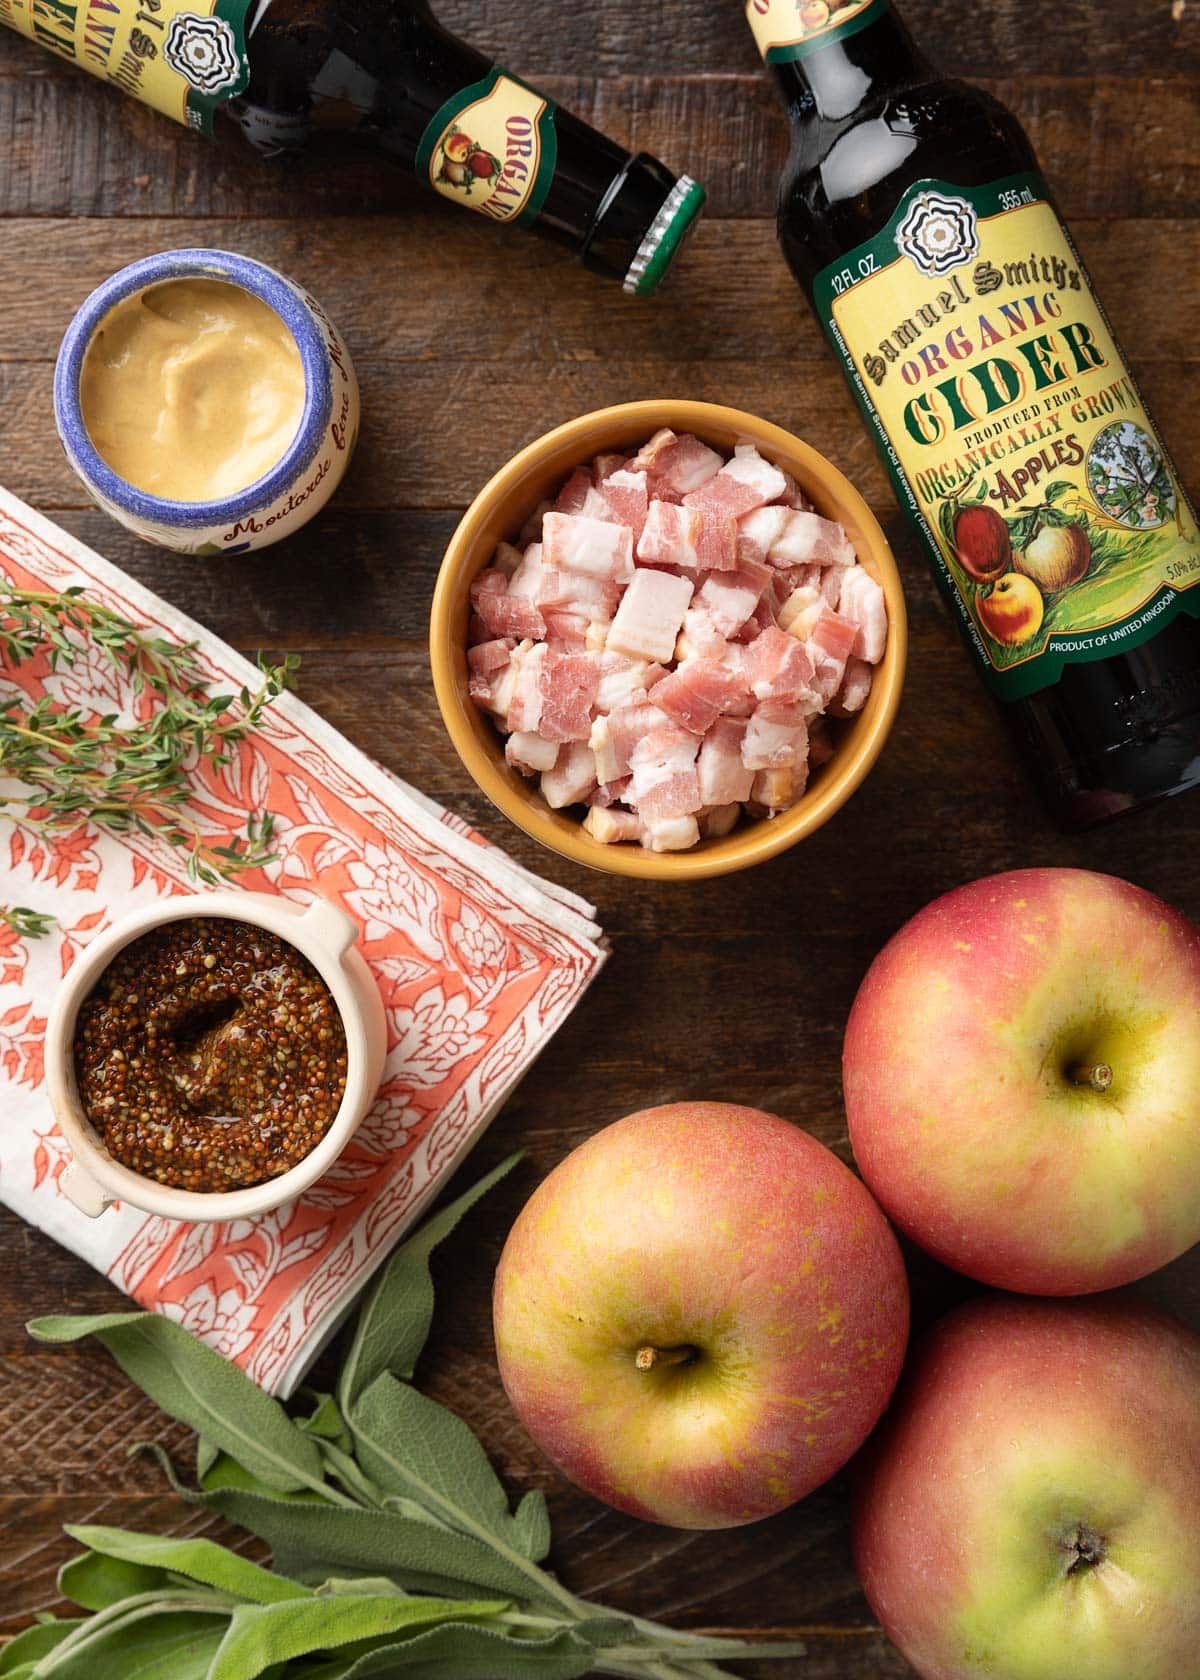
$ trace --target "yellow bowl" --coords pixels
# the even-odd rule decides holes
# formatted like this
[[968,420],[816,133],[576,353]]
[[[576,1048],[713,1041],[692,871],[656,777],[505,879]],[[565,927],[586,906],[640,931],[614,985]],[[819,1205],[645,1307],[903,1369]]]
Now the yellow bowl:
[[[882,750],[899,706],[907,655],[907,623],[901,579],[884,533],[861,496],[828,460],[787,431],[739,410],[695,401],[652,400],[628,403],[594,412],[555,428],[520,451],[480,491],[452,537],[441,566],[431,609],[430,654],[436,696],[446,727],[466,769],[489,799],[511,820],[544,845],[578,863],[617,874],[659,880],[697,879],[739,870],[777,855],[821,827],[859,788]],[[593,839],[575,817],[549,809],[534,784],[505,763],[503,740],[489,717],[469,699],[467,651],[470,582],[489,563],[500,540],[512,540],[540,500],[553,496],[574,467],[603,452],[637,447],[663,426],[694,434],[728,454],[738,441],[751,440],[765,457],[793,475],[820,514],[843,524],[863,564],[884,590],[890,625],[888,648],[864,710],[848,725],[831,760],[815,774],[807,791],[794,807],[774,819],[746,819],[728,837],[705,841],[687,852],[654,854],[632,844],[606,845]]]

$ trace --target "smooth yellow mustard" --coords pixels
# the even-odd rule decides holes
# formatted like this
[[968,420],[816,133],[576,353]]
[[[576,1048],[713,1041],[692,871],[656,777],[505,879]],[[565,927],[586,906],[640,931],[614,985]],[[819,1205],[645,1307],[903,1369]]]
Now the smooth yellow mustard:
[[262,300],[228,281],[197,277],[163,281],[121,302],[104,318],[86,353],[79,382],[82,418],[96,450],[117,474],[141,491],[183,502],[208,502],[228,497],[262,478],[286,452],[298,429],[304,408],[305,378],[297,345],[283,320]]

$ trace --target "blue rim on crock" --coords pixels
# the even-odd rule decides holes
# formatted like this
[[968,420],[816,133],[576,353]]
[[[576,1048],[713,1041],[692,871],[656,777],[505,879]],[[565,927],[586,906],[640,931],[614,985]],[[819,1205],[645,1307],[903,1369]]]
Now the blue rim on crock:
[[[292,287],[277,273],[253,259],[216,249],[190,248],[158,253],[124,267],[93,291],[73,318],[60,347],[54,377],[54,406],[59,435],[72,466],[97,495],[134,518],[162,526],[185,530],[236,522],[255,513],[284,493],[311,465],[321,446],[332,415],[332,379],[327,346],[317,324]],[[83,420],[78,393],[83,361],[97,328],[118,303],[154,284],[195,277],[223,279],[259,297],[285,322],[297,346],[305,378],[305,401],[297,431],[286,451],[267,473],[229,498],[204,502],[175,501],[139,490],[111,469],[93,445]]]

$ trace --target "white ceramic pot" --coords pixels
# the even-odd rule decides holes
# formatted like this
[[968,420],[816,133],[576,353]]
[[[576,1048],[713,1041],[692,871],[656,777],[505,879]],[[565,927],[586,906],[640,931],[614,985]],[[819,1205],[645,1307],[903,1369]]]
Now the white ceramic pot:
[[[74,1157],[61,1176],[60,1188],[83,1213],[96,1218],[117,1200],[156,1215],[193,1222],[223,1221],[257,1215],[291,1200],[322,1176],[344,1148],[372,1104],[381,1079],[386,1052],[386,1026],[382,999],[366,962],[354,946],[358,927],[347,913],[322,899],[305,906],[267,894],[215,892],[173,897],[122,919],[90,945],[71,968],[51,1008],[46,1035],[46,1080],[53,1112]],[[83,1112],[75,1078],[73,1044],[78,1010],[116,954],[138,936],[166,923],[198,917],[222,917],[258,926],[282,938],[308,959],[327,986],[341,1015],[347,1042],[347,1074],[342,1102],[327,1132],[310,1154],[284,1174],[258,1185],[230,1191],[199,1193],[165,1185],[125,1167],[111,1156]]]

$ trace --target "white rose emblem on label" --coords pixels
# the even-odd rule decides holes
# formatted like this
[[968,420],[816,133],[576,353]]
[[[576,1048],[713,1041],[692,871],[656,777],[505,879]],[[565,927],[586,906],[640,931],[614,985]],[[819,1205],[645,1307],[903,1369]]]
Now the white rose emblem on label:
[[936,192],[924,192],[914,199],[896,233],[896,243],[901,253],[909,258],[922,273],[931,276],[941,276],[977,255],[980,248],[975,208],[964,199],[948,197]]
[[171,22],[163,49],[164,60],[198,91],[211,96],[235,86],[241,78],[242,66],[233,28],[226,20],[180,12]]

